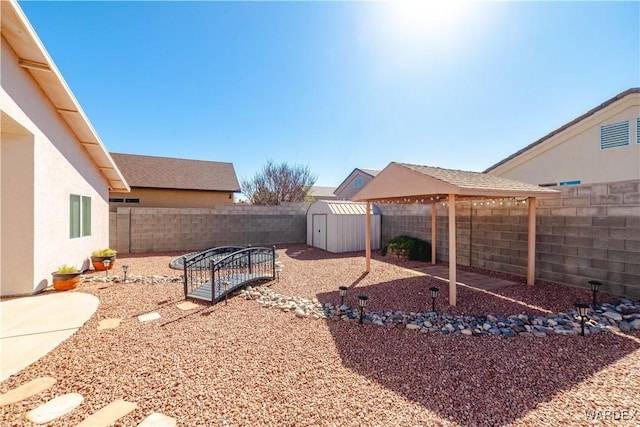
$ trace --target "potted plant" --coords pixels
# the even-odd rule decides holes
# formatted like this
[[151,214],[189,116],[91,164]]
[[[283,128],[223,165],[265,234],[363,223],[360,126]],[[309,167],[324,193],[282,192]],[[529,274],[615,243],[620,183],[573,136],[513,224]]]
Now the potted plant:
[[64,264],[59,267],[57,271],[52,273],[53,281],[53,286],[55,290],[60,291],[64,291],[73,289],[77,287],[79,280],[79,276],[83,273],[74,266],[71,266]]
[[[110,270],[114,267],[117,251],[108,248],[93,251],[91,255],[91,260],[95,270]],[[110,262],[105,263],[106,259]]]

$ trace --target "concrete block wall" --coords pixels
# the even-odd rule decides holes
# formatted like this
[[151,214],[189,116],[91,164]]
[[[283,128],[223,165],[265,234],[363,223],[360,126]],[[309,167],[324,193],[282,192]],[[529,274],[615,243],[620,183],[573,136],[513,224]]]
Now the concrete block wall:
[[[538,200],[536,214],[536,278],[588,288],[588,280],[599,280],[606,284],[604,291],[640,298],[640,180],[629,181],[575,186],[561,188],[561,194],[558,198]],[[525,203],[496,200],[494,204],[463,202],[456,205],[457,247],[457,263],[474,266],[526,276],[527,267],[527,208]],[[397,205],[378,205],[382,211],[382,243],[399,234],[410,235],[431,241],[431,206]],[[439,204],[436,209],[437,215],[436,251],[438,260],[448,260],[448,225],[447,208]]]
[[292,204],[277,206],[220,205],[210,209],[137,208],[118,208],[117,212],[110,214],[110,245],[121,253],[145,253],[175,251],[193,251],[221,245],[273,245],[288,243],[306,243],[306,213],[309,203]]

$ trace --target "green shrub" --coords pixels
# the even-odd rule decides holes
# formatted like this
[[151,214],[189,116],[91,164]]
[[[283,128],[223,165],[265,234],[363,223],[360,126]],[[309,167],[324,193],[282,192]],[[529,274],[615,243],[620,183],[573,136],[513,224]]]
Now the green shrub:
[[80,271],[74,266],[70,266],[66,264],[64,264],[59,267],[58,268],[57,273],[63,274],[76,273]]
[[381,252],[383,256],[390,250],[396,250],[394,251],[404,250],[408,251],[408,259],[427,262],[431,259],[431,246],[429,242],[418,238],[402,235],[395,237],[384,244]]
[[117,254],[117,251],[109,248],[106,248],[98,250],[92,252],[91,257],[101,258],[102,257],[109,257],[113,256]]

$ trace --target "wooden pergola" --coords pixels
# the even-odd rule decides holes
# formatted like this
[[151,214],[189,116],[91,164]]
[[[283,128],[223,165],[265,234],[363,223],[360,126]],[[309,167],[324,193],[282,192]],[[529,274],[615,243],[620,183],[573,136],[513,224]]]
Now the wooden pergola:
[[535,280],[536,198],[556,197],[560,191],[477,172],[472,172],[392,162],[354,196],[353,201],[367,202],[366,243],[366,272],[370,271],[371,248],[370,239],[370,206],[371,202],[384,203],[415,204],[431,204],[432,263],[436,263],[436,203],[444,203],[448,204],[449,266],[449,304],[456,306],[456,202],[475,200],[514,200],[528,203],[528,247],[527,284],[533,285]]

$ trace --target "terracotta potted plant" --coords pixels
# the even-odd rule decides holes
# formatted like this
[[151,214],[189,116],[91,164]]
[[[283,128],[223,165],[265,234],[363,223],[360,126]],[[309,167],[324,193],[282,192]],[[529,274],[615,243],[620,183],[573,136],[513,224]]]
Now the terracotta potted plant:
[[59,267],[57,271],[52,273],[53,282],[53,286],[55,290],[60,291],[65,291],[73,289],[77,287],[82,272],[78,270],[75,266],[69,266],[65,264]]
[[91,255],[91,260],[95,270],[110,270],[114,267],[117,251],[108,248],[93,251]]

